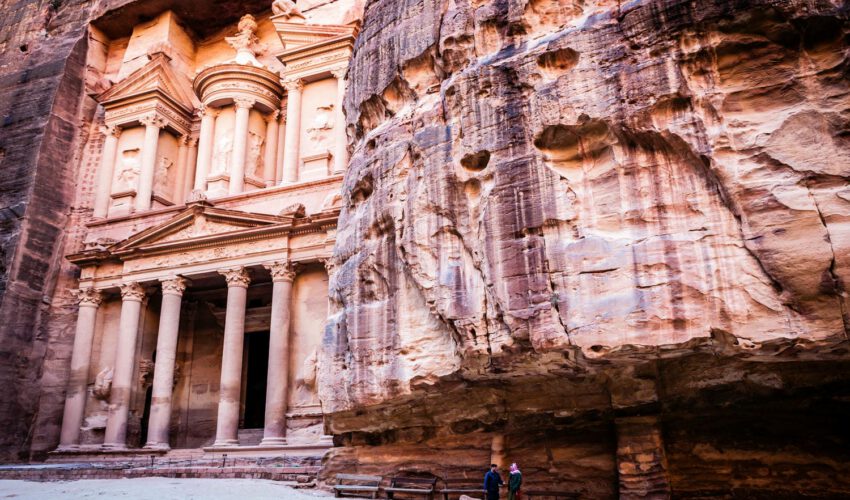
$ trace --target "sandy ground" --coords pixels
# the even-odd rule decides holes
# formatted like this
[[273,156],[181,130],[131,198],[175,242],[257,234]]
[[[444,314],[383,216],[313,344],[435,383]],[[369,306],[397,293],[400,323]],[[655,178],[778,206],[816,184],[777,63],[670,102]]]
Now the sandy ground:
[[160,478],[139,478],[133,479],[88,480],[54,482],[34,482],[14,480],[0,480],[0,499],[12,498],[17,499],[126,499],[130,500],[143,499],[168,500],[175,499],[208,499],[212,500],[227,499],[252,500],[259,499],[314,500],[329,497],[327,493],[314,490],[296,490],[277,482],[265,480],[239,479],[182,479]]

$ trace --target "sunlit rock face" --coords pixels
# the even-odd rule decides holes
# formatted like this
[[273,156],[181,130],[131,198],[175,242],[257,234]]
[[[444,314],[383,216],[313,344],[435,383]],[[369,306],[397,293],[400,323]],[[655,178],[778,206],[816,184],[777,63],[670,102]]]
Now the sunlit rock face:
[[354,151],[347,175],[331,285],[332,314],[324,341],[320,390],[330,429],[346,447],[328,459],[328,473],[358,463],[361,470],[411,469],[441,476],[473,478],[490,459],[525,461],[527,478],[540,481],[569,480],[569,487],[593,497],[668,494],[793,493],[818,489],[847,493],[845,433],[830,418],[847,414],[846,338],[850,320],[845,289],[850,273],[850,140],[848,136],[848,17],[840,2],[765,1],[752,3],[663,1],[376,0],[369,2],[349,73],[345,110]]

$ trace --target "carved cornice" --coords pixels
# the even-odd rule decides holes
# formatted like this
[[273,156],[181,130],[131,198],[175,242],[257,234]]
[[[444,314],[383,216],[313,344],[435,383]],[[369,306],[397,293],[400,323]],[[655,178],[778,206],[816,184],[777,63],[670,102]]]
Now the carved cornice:
[[284,262],[277,262],[263,266],[270,271],[273,282],[293,282],[296,275],[296,268],[291,262],[288,261]]
[[224,276],[228,287],[237,287],[246,288],[250,285],[251,279],[250,274],[246,268],[242,267],[238,267],[238,268],[219,270],[218,273]]
[[76,298],[80,307],[84,306],[97,307],[101,305],[103,298],[101,291],[92,287],[88,287],[84,288],[81,288],[72,292],[75,298]]
[[122,301],[136,301],[141,302],[145,300],[146,296],[146,291],[138,282],[128,282],[120,285]]
[[176,277],[164,280],[161,280],[161,286],[163,294],[167,294],[181,296],[184,292],[188,284],[188,280],[182,277]]
[[224,99],[233,99],[243,97],[255,99],[269,110],[278,109],[283,92],[280,86],[279,75],[264,68],[228,63],[205,68],[196,76],[193,84],[196,94],[207,104]]

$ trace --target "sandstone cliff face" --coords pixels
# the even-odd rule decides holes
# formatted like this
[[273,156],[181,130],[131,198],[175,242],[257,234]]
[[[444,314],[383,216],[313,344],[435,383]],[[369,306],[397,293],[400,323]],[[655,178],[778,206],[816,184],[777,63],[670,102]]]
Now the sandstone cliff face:
[[[326,335],[321,390],[330,428],[348,448],[331,457],[329,465],[400,466],[434,474],[467,466],[473,454],[454,461],[451,450],[472,448],[481,465],[498,456],[531,461],[532,478],[571,477],[587,495],[744,491],[848,487],[829,451],[808,446],[819,439],[846,443],[846,433],[821,421],[827,407],[846,415],[847,378],[832,371],[843,364],[850,318],[845,287],[850,277],[850,164],[847,13],[841,2],[761,1],[756,2],[463,0],[369,1],[350,71],[345,109],[354,151],[347,176],[330,292],[334,310]],[[761,446],[746,432],[764,401],[785,401]],[[782,485],[779,462],[765,463],[765,450],[781,446],[784,431],[788,448],[806,457]],[[781,430],[807,424],[807,415],[821,423],[811,437]],[[638,414],[660,415],[660,420],[617,420]],[[713,433],[699,427],[702,419],[718,423]],[[723,448],[734,441],[740,454]]]

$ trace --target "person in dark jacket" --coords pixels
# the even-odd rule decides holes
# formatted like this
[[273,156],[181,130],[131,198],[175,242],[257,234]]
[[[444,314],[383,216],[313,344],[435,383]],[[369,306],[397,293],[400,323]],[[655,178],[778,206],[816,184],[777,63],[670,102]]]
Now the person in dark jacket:
[[520,496],[520,491],[522,483],[522,476],[520,471],[516,463],[512,463],[510,467],[510,471],[508,485],[508,500],[519,500]]
[[486,490],[487,500],[499,500],[499,487],[504,484],[502,479],[497,471],[497,464],[490,464],[490,470],[485,474],[484,481],[484,490]]

